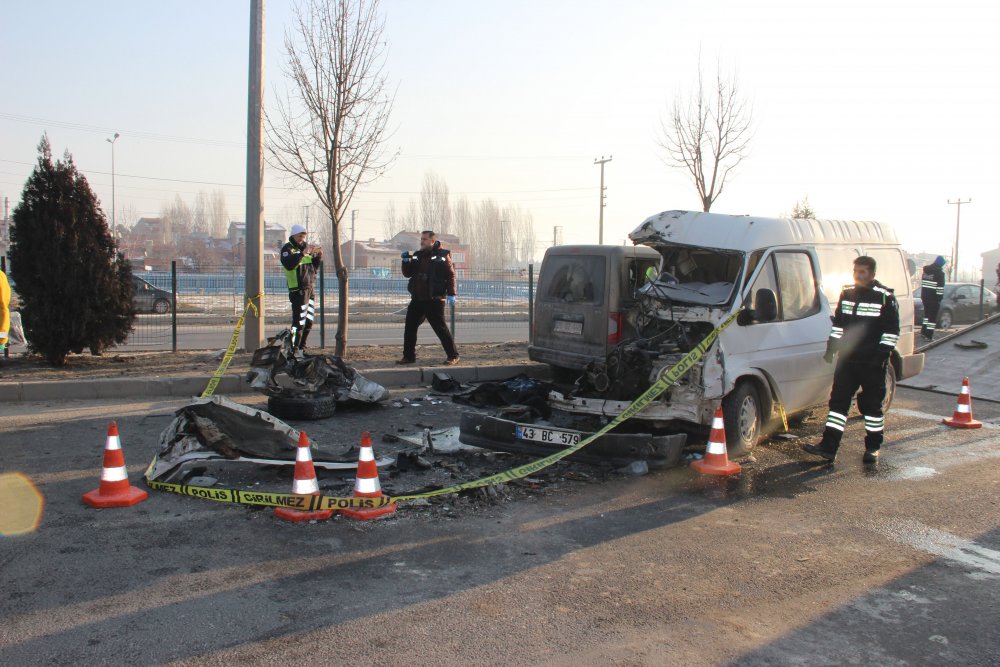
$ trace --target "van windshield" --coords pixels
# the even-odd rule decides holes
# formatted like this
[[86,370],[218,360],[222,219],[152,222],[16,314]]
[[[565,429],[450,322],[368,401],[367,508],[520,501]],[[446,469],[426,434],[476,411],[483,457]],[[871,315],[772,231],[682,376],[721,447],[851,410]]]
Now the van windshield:
[[682,302],[697,305],[723,305],[730,301],[735,290],[744,261],[744,252],[660,244],[653,247],[659,251],[663,259],[660,276],[639,289],[640,293],[654,298],[675,302]]
[[541,276],[540,295],[542,300],[551,302],[593,304],[602,302],[604,298],[606,260],[605,256],[589,255],[555,255],[545,258],[545,273]]

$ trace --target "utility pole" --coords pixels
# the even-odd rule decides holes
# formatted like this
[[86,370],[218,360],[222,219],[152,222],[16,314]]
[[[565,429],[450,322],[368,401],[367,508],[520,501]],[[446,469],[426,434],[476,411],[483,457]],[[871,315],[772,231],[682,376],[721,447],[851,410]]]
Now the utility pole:
[[353,274],[356,265],[355,262],[356,249],[355,238],[355,222],[357,210],[351,210],[351,264],[350,269]]
[[115,196],[115,143],[120,136],[119,132],[115,132],[113,138],[107,138],[106,141],[111,144],[112,154],[112,216],[113,220],[112,225],[112,239],[116,241],[116,219]]
[[964,204],[971,203],[971,198],[964,201],[960,198],[955,201],[948,200],[948,204],[957,206],[956,230],[955,239],[955,244],[953,250],[952,259],[951,282],[957,282],[958,278],[959,248],[960,215],[961,207]]
[[604,180],[604,165],[612,160],[613,156],[606,158],[602,155],[601,159],[595,159],[594,164],[600,164],[600,181],[599,214],[599,244],[603,244],[603,226],[605,202],[606,198]]
[[304,212],[304,220],[305,224],[304,225],[307,232],[307,236],[310,232],[309,225],[309,206],[303,206]]
[[552,245],[555,246],[560,245],[560,239],[562,228],[562,226],[553,226],[553,241]]
[[262,141],[264,0],[251,0],[250,24],[247,133],[246,196],[246,241],[245,282],[246,300],[261,296],[253,302],[256,308],[251,308],[245,321],[244,348],[250,351],[263,347],[265,330],[263,248],[264,236],[263,205],[263,162]]

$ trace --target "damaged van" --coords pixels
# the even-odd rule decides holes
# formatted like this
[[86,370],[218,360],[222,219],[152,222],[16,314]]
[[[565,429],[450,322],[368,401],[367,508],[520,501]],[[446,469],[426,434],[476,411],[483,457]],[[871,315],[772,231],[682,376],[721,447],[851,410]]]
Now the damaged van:
[[[647,219],[629,235],[631,240],[656,252],[659,260],[652,279],[641,281],[622,312],[620,327],[632,335],[611,347],[607,355],[587,362],[573,392],[550,394],[553,411],[590,421],[593,428],[619,414],[666,370],[674,365],[729,315],[742,310],[735,323],[727,328],[701,361],[636,417],[650,433],[669,433],[710,425],[716,406],[723,407],[729,451],[736,455],[747,452],[781,419],[827,402],[835,366],[822,360],[831,326],[831,310],[844,286],[852,283],[853,259],[865,254],[877,260],[877,280],[894,290],[899,306],[900,338],[887,368],[887,408],[898,382],[922,371],[924,355],[914,353],[913,297],[903,250],[891,226],[874,222],[766,218],[668,210]],[[596,349],[607,342],[603,334],[588,341]],[[557,341],[555,348],[577,349]],[[622,283],[621,290],[629,290],[634,283]]]

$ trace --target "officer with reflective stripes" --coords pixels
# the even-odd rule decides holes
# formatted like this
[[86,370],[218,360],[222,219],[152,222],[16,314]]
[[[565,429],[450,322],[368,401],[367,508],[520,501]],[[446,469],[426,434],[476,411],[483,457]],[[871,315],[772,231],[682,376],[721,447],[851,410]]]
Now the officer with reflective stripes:
[[921,299],[924,309],[924,316],[921,331],[922,335],[929,340],[933,339],[938,314],[943,295],[945,283],[945,278],[943,270],[946,261],[943,256],[938,256],[931,264],[924,266],[921,281]]
[[284,269],[288,288],[292,314],[291,332],[293,350],[305,351],[306,343],[315,315],[314,293],[317,268],[321,265],[322,251],[319,246],[308,246],[306,239],[307,233],[303,226],[297,224],[292,226],[290,239],[281,249],[280,260]]
[[838,356],[829,406],[828,417],[821,442],[816,445],[805,445],[804,449],[829,461],[834,462],[842,438],[852,397],[859,388],[858,405],[864,416],[866,434],[864,462],[877,462],[883,438],[884,423],[882,405],[886,391],[886,374],[891,354],[896,346],[900,332],[898,306],[892,290],[875,280],[876,262],[872,257],[862,256],[854,261],[854,285],[845,287],[840,296],[836,307],[824,360],[830,363]]

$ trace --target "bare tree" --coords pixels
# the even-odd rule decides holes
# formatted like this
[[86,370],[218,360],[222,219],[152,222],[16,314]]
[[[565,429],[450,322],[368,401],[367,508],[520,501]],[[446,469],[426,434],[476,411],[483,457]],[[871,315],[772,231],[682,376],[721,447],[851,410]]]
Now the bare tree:
[[183,200],[179,194],[175,194],[173,201],[161,208],[161,216],[163,223],[166,242],[176,244],[185,238],[191,230],[193,222],[193,215],[191,209]]
[[219,239],[227,237],[230,220],[224,192],[220,189],[217,189],[212,192],[209,202],[208,218],[209,218],[210,231],[213,238]]
[[410,231],[420,231],[420,219],[417,205],[415,200],[411,198],[408,203],[407,211],[403,219],[404,225],[403,229]]
[[736,74],[726,78],[717,63],[715,84],[712,90],[706,91],[703,84],[700,60],[696,89],[687,99],[675,99],[668,119],[662,119],[659,143],[666,152],[666,161],[668,165],[685,169],[693,181],[705,212],[709,212],[713,204],[722,193],[732,171],[747,157],[752,136],[752,109],[750,103],[741,95]]
[[[295,8],[295,26],[285,35],[286,75],[293,82],[284,100],[278,99],[276,113],[266,115],[269,159],[272,165],[312,189],[330,221],[332,238],[339,239],[341,225],[357,187],[372,182],[382,175],[396,155],[386,156],[384,152],[387,125],[393,101],[383,69],[385,60],[384,20],[380,17],[378,0],[305,0]],[[335,354],[345,355],[348,336],[348,274],[339,243],[331,248],[339,286],[338,320]]]
[[405,224],[399,217],[396,211],[395,201],[390,201],[386,206],[384,210],[384,217],[382,222],[383,236],[385,240],[391,239],[399,232],[405,228]]
[[208,197],[204,191],[200,191],[196,194],[192,216],[192,231],[206,233],[210,231],[208,224],[208,208],[209,210]]
[[449,190],[445,179],[429,170],[424,177],[421,193],[420,204],[421,224],[423,229],[433,230],[439,233],[450,233],[451,227],[451,213],[449,199]]

